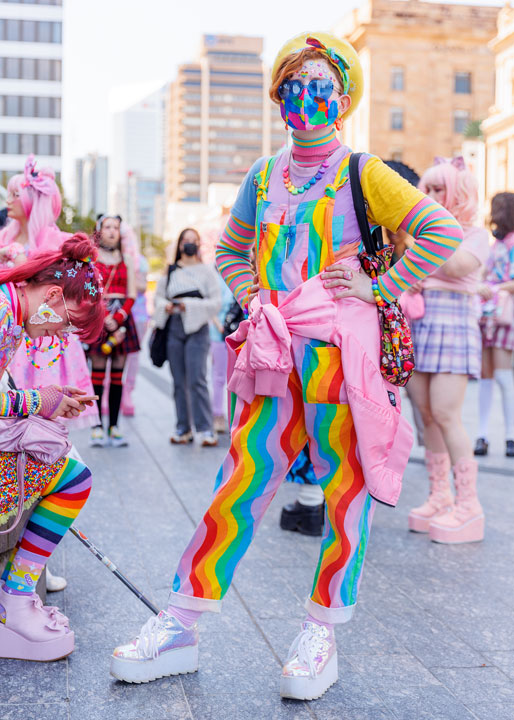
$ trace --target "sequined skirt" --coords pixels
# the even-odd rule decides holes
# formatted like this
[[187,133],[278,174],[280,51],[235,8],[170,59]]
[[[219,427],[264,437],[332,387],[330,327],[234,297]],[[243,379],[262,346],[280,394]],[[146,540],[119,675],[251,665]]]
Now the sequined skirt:
[[[8,453],[0,452],[0,525],[5,524],[11,515],[16,514],[18,502],[18,492],[16,472],[16,465],[17,453]],[[64,458],[50,465],[35,460],[28,456],[25,471],[24,503],[27,508],[39,500],[48,485],[62,468],[66,461]]]

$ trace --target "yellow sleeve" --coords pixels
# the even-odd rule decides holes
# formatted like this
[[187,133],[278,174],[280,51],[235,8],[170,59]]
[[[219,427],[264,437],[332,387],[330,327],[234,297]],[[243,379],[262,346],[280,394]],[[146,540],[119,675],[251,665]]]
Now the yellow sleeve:
[[371,156],[364,165],[361,175],[361,184],[364,196],[368,204],[368,218],[371,224],[384,226],[392,232],[396,232],[404,219],[412,209],[426,196],[389,167],[376,156]]

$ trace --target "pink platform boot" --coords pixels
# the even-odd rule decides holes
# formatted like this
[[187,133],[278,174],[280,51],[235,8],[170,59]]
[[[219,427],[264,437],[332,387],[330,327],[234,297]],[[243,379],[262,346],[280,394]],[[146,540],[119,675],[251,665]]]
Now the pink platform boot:
[[10,594],[0,587],[0,604],[4,609],[6,618],[0,620],[0,658],[6,658],[39,661],[53,661],[69,655],[74,649],[74,633],[70,630],[67,618],[55,607],[44,606],[36,593],[19,595]]
[[447,453],[433,453],[427,449],[425,457],[425,464],[428,472],[429,486],[429,496],[424,504],[411,510],[408,517],[408,526],[410,531],[428,533],[431,520],[453,509],[453,498],[449,482],[450,458]]
[[437,517],[430,523],[429,534],[431,540],[435,542],[453,544],[482,541],[484,537],[484,514],[476,492],[476,485],[478,470],[477,460],[463,458],[458,461],[453,469],[456,492],[455,507],[451,512]]

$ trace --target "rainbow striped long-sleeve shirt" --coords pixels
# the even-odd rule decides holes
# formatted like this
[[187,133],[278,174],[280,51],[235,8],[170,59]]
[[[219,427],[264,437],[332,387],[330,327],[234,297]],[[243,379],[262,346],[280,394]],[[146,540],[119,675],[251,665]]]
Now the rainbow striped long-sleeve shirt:
[[[433,272],[450,257],[462,241],[462,230],[458,222],[446,209],[423,194],[386,165],[376,156],[364,155],[361,160],[361,183],[368,208],[369,225],[381,225],[395,233],[400,227],[417,241],[392,268],[378,280],[379,292],[388,303],[398,297],[404,290]],[[255,242],[256,193],[255,176],[263,167],[262,157],[253,165],[242,184],[230,217],[218,244],[216,255],[217,265],[225,281],[240,304],[245,305],[247,288],[252,284],[253,274],[250,262],[250,251]],[[355,237],[344,237],[346,228],[351,223],[343,223],[343,237],[340,245],[355,241]],[[271,186],[269,194],[273,197]]]

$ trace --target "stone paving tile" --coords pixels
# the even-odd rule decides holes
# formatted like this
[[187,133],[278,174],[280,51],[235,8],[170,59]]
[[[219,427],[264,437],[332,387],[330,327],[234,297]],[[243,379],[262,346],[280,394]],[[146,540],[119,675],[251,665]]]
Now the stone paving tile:
[[485,703],[470,703],[470,708],[478,720],[511,720],[514,716],[514,704],[507,703],[509,704],[494,702],[489,702]]
[[428,687],[410,687],[401,689],[397,688],[389,691],[386,687],[380,689],[379,694],[398,720],[473,720],[474,715],[464,707],[462,703],[458,700],[445,688],[441,686],[432,686]]
[[514,651],[510,651],[492,652],[486,651],[485,655],[487,656],[488,663],[493,665],[499,669],[504,673],[512,680],[514,680]]
[[1,660],[0,662],[0,705],[11,704],[18,705],[26,703],[57,704],[67,699],[67,659],[52,663],[37,663],[14,660]]
[[482,667],[478,668],[466,668],[442,669],[432,668],[431,672],[459,699],[471,708],[473,703],[502,702],[512,705],[514,711],[514,683],[510,682],[502,672],[496,668],[490,667]]
[[439,685],[439,682],[433,674],[420,663],[417,659],[410,655],[392,654],[384,655],[366,654],[362,653],[358,655],[345,653],[354,670],[366,676],[371,686],[378,690],[382,688],[393,689],[411,686],[416,687],[431,685]]
[[200,692],[196,689],[190,693],[185,685],[186,697],[194,720],[223,720],[232,718],[239,720],[311,720],[315,717],[304,703],[281,700],[277,693],[255,694],[246,693],[243,697],[243,703],[237,694],[223,693],[220,686],[218,693],[210,692]]
[[[1,720],[69,720],[70,716],[69,711],[69,703],[63,702],[61,703],[39,704],[12,704],[6,705],[0,704],[0,716]],[[83,715],[82,720],[86,720]]]

